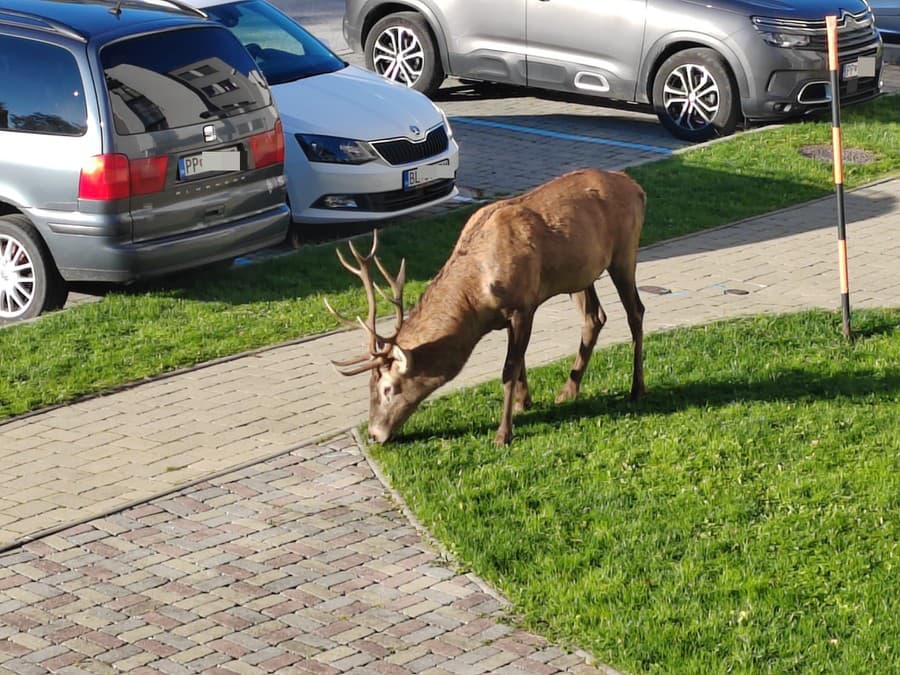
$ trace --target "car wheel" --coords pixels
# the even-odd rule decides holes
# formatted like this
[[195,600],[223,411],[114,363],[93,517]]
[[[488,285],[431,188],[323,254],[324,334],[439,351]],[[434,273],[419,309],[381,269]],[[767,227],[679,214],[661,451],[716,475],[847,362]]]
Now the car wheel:
[[389,79],[405,85],[430,96],[438,90],[445,76],[430,29],[422,16],[414,12],[401,12],[384,17],[375,24],[367,37],[365,47],[365,57],[367,68]]
[[685,50],[672,55],[662,64],[655,78],[653,88],[653,106],[662,124],[676,137],[690,141],[701,141],[733,133],[737,124],[739,109],[734,81],[723,58],[712,49],[699,48]]
[[23,215],[13,214],[0,217],[0,323],[10,323],[34,317],[45,311],[61,308],[64,304],[68,295],[67,284],[60,276],[46,247],[31,223]]

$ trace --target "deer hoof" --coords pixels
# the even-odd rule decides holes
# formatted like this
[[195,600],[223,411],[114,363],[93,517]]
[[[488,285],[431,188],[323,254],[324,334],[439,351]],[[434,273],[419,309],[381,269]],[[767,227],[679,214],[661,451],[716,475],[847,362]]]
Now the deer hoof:
[[579,388],[570,381],[566,383],[566,384],[557,396],[554,403],[560,404],[573,399],[577,397]]
[[496,446],[503,446],[508,445],[511,441],[512,435],[511,431],[501,429],[497,431],[497,432],[492,443]]
[[532,407],[532,401],[530,397],[523,400],[518,400],[514,402],[513,409],[513,413],[520,413],[526,411]]

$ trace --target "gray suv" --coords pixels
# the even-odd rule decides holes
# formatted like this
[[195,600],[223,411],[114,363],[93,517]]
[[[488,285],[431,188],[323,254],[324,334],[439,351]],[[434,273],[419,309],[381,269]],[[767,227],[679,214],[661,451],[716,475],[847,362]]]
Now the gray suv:
[[28,0],[0,0],[0,323],[15,322],[64,305],[70,281],[126,282],[221,260],[284,241],[289,220],[283,172],[284,144],[280,121],[265,79],[248,53],[228,30],[201,13],[176,2]]
[[866,0],[800,0],[793,2],[762,0],[441,0],[346,0],[343,30],[346,41],[357,51],[363,51],[368,68],[431,96],[447,75],[474,80],[527,86],[652,105],[662,124],[678,137],[692,142],[732,133],[740,120],[775,120],[803,114],[830,104],[825,15],[839,16],[841,102],[863,101],[879,95],[881,86],[882,45]]

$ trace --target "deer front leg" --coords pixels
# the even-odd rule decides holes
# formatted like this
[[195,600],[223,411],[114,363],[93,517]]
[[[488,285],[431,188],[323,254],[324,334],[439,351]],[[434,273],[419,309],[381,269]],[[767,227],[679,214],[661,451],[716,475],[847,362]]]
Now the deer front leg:
[[591,285],[583,291],[576,293],[572,296],[582,315],[583,319],[582,333],[578,351],[567,381],[555,400],[557,404],[574,398],[578,395],[582,379],[600,332],[606,322],[607,318],[598,298],[595,288]]
[[500,425],[493,440],[495,445],[505,445],[509,443],[512,437],[512,419],[515,399],[517,391],[521,392],[523,387],[527,393],[527,384],[524,373],[524,357],[530,338],[533,321],[533,312],[527,312],[515,311],[510,321],[508,328],[508,349],[502,373],[504,396]]

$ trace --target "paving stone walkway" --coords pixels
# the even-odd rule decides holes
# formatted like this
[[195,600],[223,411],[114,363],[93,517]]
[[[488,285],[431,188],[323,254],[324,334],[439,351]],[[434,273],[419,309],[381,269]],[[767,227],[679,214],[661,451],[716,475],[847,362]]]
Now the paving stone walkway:
[[534,674],[614,672],[589,666],[582,653],[569,653],[511,625],[506,603],[472,575],[456,573],[423,539],[385,491],[351,436],[343,435],[330,442],[307,446],[118,513],[70,528],[0,556],[0,670],[16,673],[235,673]]

